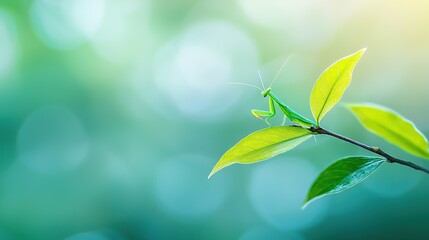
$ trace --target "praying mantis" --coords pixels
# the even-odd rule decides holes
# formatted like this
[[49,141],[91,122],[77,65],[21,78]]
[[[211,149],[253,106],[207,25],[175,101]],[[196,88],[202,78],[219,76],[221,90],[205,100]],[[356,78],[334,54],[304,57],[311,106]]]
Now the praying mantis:
[[307,127],[316,126],[316,123],[309,119],[299,114],[295,111],[282,102],[272,91],[271,87],[286,64],[289,61],[290,57],[288,57],[283,64],[279,70],[268,88],[265,89],[265,87],[259,70],[258,69],[259,78],[261,82],[263,89],[253,85],[249,84],[242,83],[230,82],[232,84],[237,84],[249,86],[254,87],[261,90],[261,94],[264,98],[268,98],[269,107],[268,111],[264,110],[252,109],[251,112],[253,116],[266,122],[268,126],[271,126],[268,120],[272,119],[276,114],[276,104],[283,113],[284,114],[283,119],[283,126],[287,118],[293,122],[298,124],[301,126]]

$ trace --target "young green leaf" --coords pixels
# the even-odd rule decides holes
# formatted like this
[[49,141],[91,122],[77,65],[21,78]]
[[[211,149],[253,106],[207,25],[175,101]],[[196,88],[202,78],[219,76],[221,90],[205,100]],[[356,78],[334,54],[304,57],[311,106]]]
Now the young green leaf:
[[424,135],[415,127],[413,123],[392,110],[373,104],[349,104],[348,107],[353,113],[364,127],[373,133],[381,137],[387,141],[399,147],[408,152],[423,158],[429,158],[429,147],[428,142]]
[[246,164],[254,163],[268,159],[292,149],[298,145],[311,137],[313,133],[305,128],[289,126],[281,126],[277,127],[272,127],[260,130],[253,133],[244,138],[236,144],[223,155],[214,167],[209,176],[209,178],[214,174],[220,170],[235,163]]
[[313,116],[318,126],[325,114],[333,108],[340,100],[351,81],[353,71],[357,63],[365,51],[366,49],[364,48],[351,55],[344,57],[331,65],[320,75],[313,88],[310,98],[310,105]]
[[341,192],[361,182],[380,167],[386,160],[382,158],[376,157],[355,156],[353,157],[349,157],[339,160],[328,167],[319,175],[310,188],[303,206],[304,209],[311,202],[323,196]]

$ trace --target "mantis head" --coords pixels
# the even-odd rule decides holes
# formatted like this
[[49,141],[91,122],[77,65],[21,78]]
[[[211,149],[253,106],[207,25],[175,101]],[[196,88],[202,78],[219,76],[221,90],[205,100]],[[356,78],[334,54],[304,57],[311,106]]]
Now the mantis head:
[[267,88],[267,89],[261,92],[261,94],[264,98],[265,97],[270,93],[271,89],[272,88]]

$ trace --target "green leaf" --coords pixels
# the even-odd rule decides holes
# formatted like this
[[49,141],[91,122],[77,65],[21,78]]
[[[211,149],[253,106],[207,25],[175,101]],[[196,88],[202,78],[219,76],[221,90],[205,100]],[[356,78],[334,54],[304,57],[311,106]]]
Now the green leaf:
[[353,71],[357,63],[367,48],[364,48],[351,55],[344,57],[331,65],[320,75],[313,88],[310,98],[310,105],[313,116],[317,124],[318,125],[327,112],[331,110],[340,100],[351,81]]
[[341,192],[361,182],[378,169],[386,160],[382,158],[376,157],[354,156],[352,157],[348,157],[337,161],[324,170],[316,179],[310,188],[303,206],[304,209],[311,202],[324,196]]
[[236,144],[223,155],[214,167],[209,176],[209,178],[214,174],[220,170],[235,163],[248,164],[266,160],[280,154],[292,149],[298,145],[311,137],[313,133],[305,128],[289,126],[280,126],[276,127],[272,127],[260,130],[253,133],[244,138]]
[[423,158],[429,158],[429,147],[428,142],[424,135],[415,127],[413,123],[392,110],[373,104],[349,104],[348,107],[353,113],[364,127],[373,133],[381,137],[387,141],[399,147],[408,152]]

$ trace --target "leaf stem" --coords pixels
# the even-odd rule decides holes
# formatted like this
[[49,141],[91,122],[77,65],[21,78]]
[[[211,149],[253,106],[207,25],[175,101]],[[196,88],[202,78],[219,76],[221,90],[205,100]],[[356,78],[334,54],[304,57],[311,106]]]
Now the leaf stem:
[[426,173],[429,174],[429,169],[423,167],[415,164],[411,162],[402,160],[394,157],[380,149],[379,147],[372,147],[347,137],[338,134],[325,129],[319,126],[313,126],[307,129],[311,131],[311,132],[319,134],[323,134],[331,136],[338,139],[352,144],[360,147],[369,151],[377,154],[386,158],[387,161],[391,163],[397,163]]

